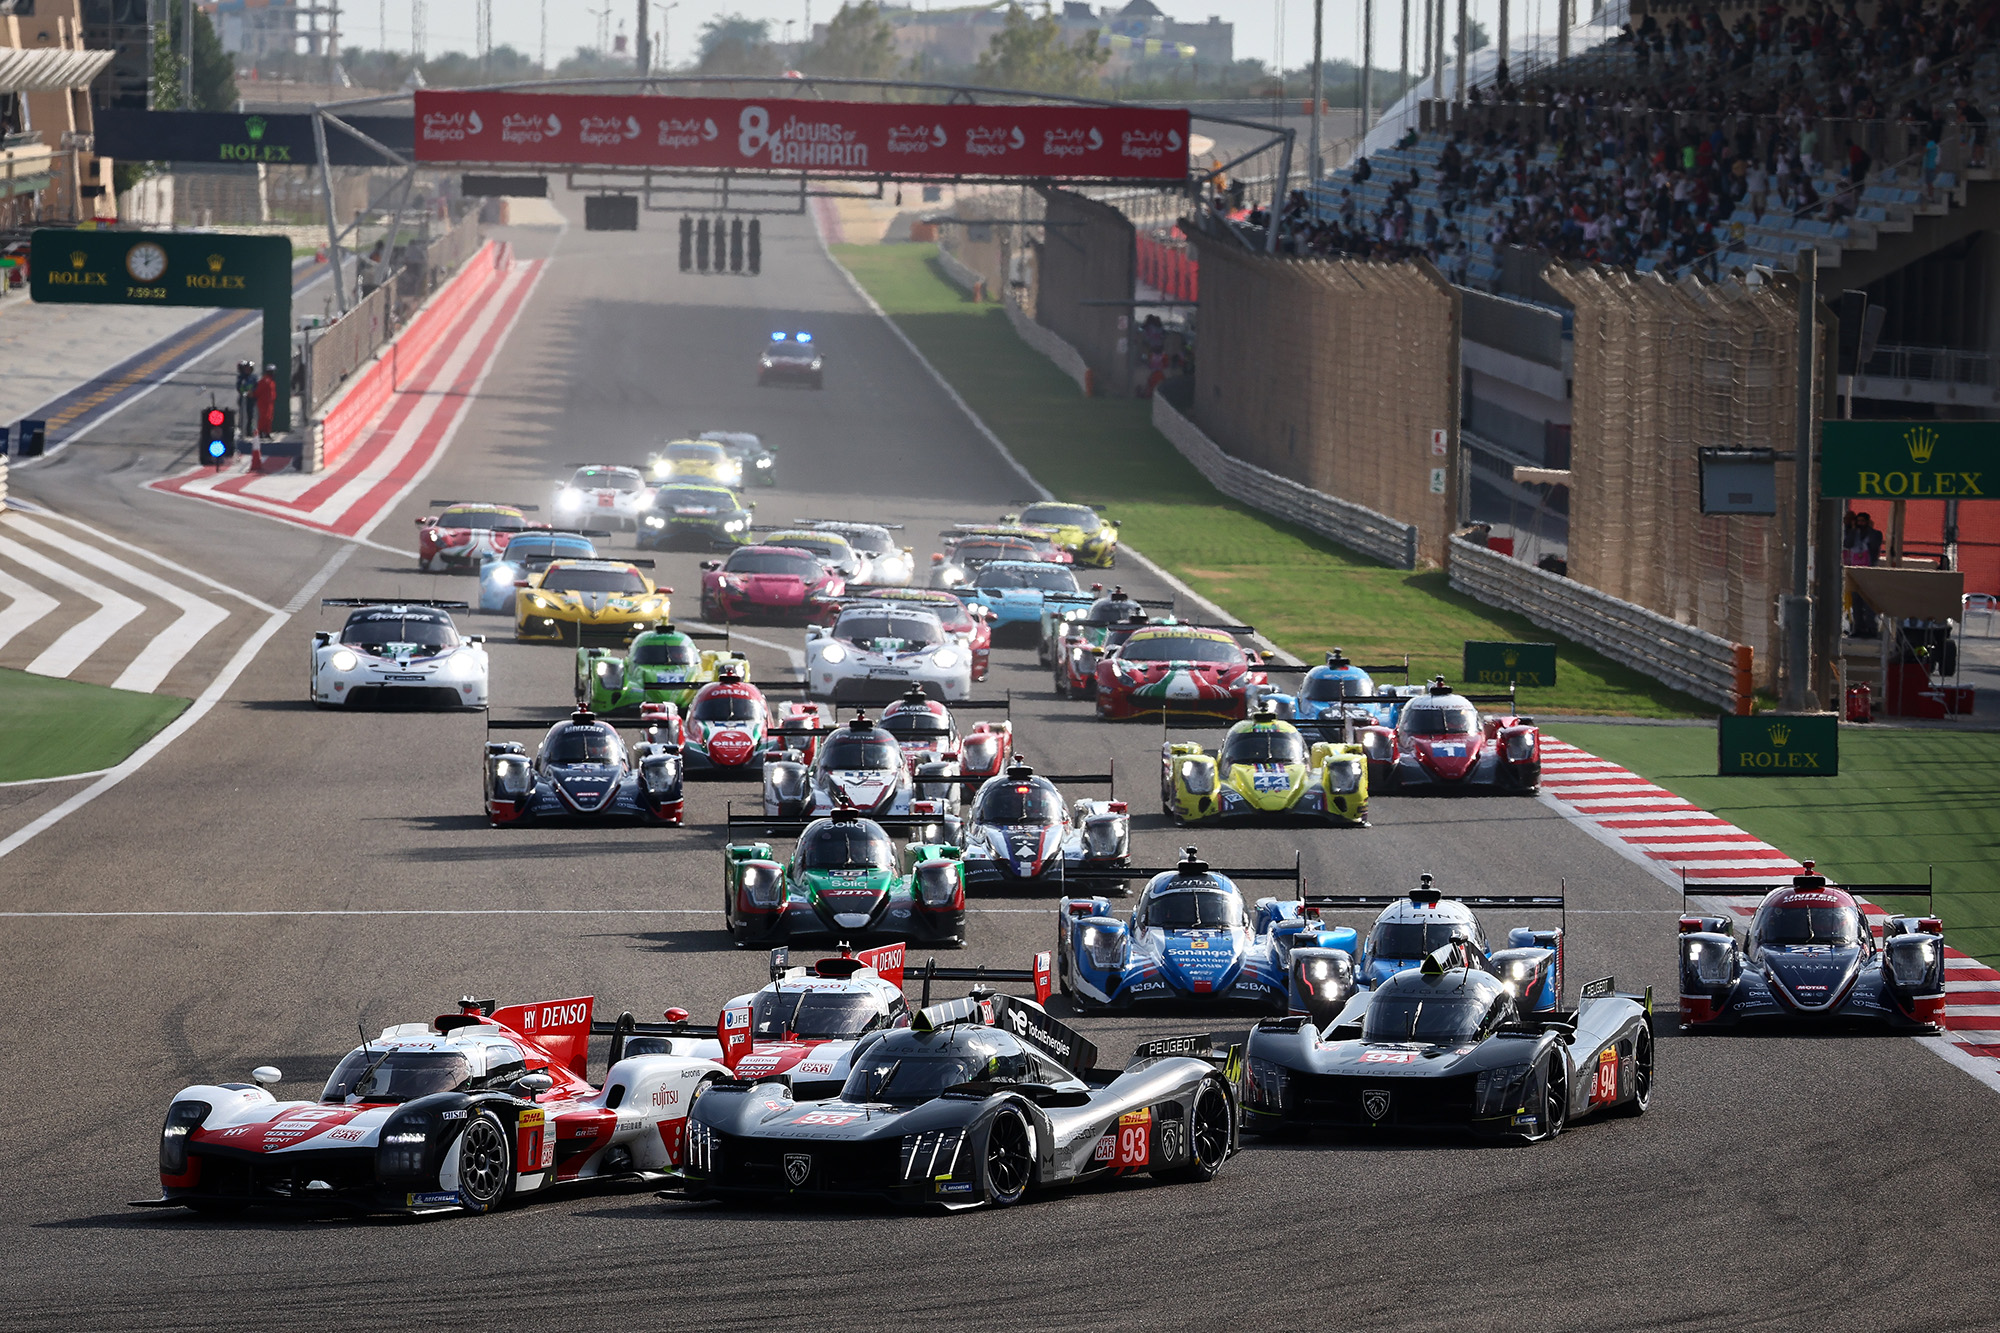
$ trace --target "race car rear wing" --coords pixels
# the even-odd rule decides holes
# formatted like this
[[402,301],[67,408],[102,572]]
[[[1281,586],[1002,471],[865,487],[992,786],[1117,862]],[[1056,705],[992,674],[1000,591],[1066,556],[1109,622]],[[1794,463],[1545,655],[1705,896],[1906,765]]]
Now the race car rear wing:
[[1689,880],[1685,865],[1680,869],[1683,897],[1761,898],[1779,889],[1831,887],[1861,898],[1890,897],[1914,897],[1935,898],[1935,866],[1927,866],[1927,881],[1919,883],[1833,883],[1826,876],[1815,873],[1815,861],[1805,860],[1800,863],[1806,872],[1787,881],[1758,884],[1730,883],[1722,886]]
[[[1037,1003],[1045,1001],[1053,990],[1052,955],[1046,951],[1035,955],[1032,969],[1005,969],[985,967],[940,967],[934,957],[927,959],[922,967],[906,966],[907,944],[896,943],[854,952],[845,944],[840,945],[841,954],[806,965],[809,972],[819,977],[845,977],[865,967],[874,969],[883,979],[901,988],[912,975],[924,981],[920,1007],[929,1006],[932,983],[939,981],[965,981],[980,985],[997,982],[1033,984]],[[782,981],[792,965],[789,947],[781,946],[770,951],[769,959],[770,977],[773,982]]]
[[[1058,785],[1085,785],[1104,784],[1115,790],[1115,758],[1107,760],[1108,770],[1103,773],[1056,774],[1034,771],[1025,776],[1043,778]],[[1007,780],[1010,774],[1004,764],[997,774],[985,776],[960,776],[913,778],[920,786],[937,785],[957,785],[976,788],[989,781]]]
[[469,602],[457,600],[425,599],[392,597],[344,597],[340,598],[321,598],[322,607],[405,606],[418,606],[444,610],[470,610]]
[[[1302,907],[1324,911],[1348,911],[1377,910],[1417,898],[1422,890],[1406,894],[1342,894],[1314,895],[1302,898]],[[1449,895],[1449,900],[1474,908],[1506,908],[1566,911],[1565,894],[1553,895],[1515,894]]]
[[626,1041],[635,1036],[693,1037],[699,1039],[717,1039],[720,1035],[718,1025],[692,1022],[684,1018],[661,1022],[644,1022],[636,1020],[631,1012],[627,1011],[620,1014],[615,1023],[593,1022],[590,1028],[591,1036],[611,1036],[606,1067],[615,1066],[623,1057]]
[[1302,853],[1295,851],[1294,865],[1290,868],[1274,867],[1231,868],[1211,866],[1198,858],[1195,847],[1184,848],[1184,859],[1175,867],[1132,867],[1065,871],[1062,877],[1066,882],[1119,882],[1137,879],[1148,879],[1163,874],[1190,874],[1211,873],[1235,880],[1258,881],[1288,881],[1300,885],[1302,894],[1305,881],[1302,868]]
[[[734,815],[732,803],[727,809],[725,825],[729,830],[758,831],[770,836],[799,836],[812,824],[833,816],[823,815],[790,820],[770,818],[759,815]],[[856,817],[875,824],[888,833],[913,833],[948,825],[956,821],[950,816],[942,813],[934,815],[869,815],[856,812]]]
[[[832,528],[877,528],[889,531],[903,531],[905,525],[898,523],[880,523],[858,520],[813,517],[797,519],[791,526],[806,525],[826,526]],[[782,528],[773,528],[769,530],[786,530]]]
[[480,505],[493,504],[499,507],[516,509],[525,512],[539,512],[539,506],[534,504],[523,504],[507,502],[495,502],[482,500],[440,499],[431,498],[426,501],[427,506],[442,508],[460,504],[475,504]]
[[972,1024],[1002,1028],[1046,1054],[1080,1077],[1090,1074],[1096,1066],[1098,1051],[1093,1043],[1039,1007],[1003,993],[989,996],[977,995],[965,999],[921,1008],[910,1018],[912,1031],[931,1032],[954,1026]]

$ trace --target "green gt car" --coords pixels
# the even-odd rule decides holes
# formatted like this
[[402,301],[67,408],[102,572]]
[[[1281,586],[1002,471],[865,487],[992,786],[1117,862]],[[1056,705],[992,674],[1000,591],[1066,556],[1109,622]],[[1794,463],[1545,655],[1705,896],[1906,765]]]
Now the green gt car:
[[[725,924],[738,945],[812,939],[851,941],[896,939],[948,948],[960,947],[965,937],[965,873],[958,847],[925,839],[938,830],[939,819],[877,820],[846,809],[802,826],[733,815],[731,825],[761,825],[765,832],[800,830],[792,855],[781,864],[770,841],[732,842],[724,848]],[[899,853],[884,823],[909,826],[917,836]]]
[[718,678],[722,668],[727,664],[741,680],[749,677],[749,664],[743,652],[696,648],[696,639],[724,641],[725,634],[681,630],[668,623],[636,634],[623,655],[598,646],[577,649],[575,695],[578,706],[598,714],[637,713],[645,703],[672,703],[685,712],[696,690]]
[[1195,742],[1168,742],[1162,745],[1162,809],[1177,824],[1281,822],[1300,819],[1346,826],[1367,825],[1367,757],[1362,745],[1320,741],[1309,745],[1297,729],[1265,709],[1230,727],[1219,755],[1209,755]]
[[747,504],[729,487],[711,482],[673,480],[656,488],[651,505],[641,513],[637,542],[641,548],[663,549],[671,547],[709,550],[719,545],[739,545],[748,543],[754,503]]
[[1115,563],[1119,521],[1103,519],[1096,506],[1051,501],[1031,504],[1017,515],[1007,515],[1004,521],[1052,529],[1054,543],[1071,553],[1075,565],[1109,569]]

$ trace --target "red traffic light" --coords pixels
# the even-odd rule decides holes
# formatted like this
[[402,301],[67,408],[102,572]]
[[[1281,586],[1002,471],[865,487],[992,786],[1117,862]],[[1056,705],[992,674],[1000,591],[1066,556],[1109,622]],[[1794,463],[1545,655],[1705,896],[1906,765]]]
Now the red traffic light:
[[225,424],[226,418],[225,410],[217,407],[210,407],[206,413],[206,424],[212,428],[220,428]]

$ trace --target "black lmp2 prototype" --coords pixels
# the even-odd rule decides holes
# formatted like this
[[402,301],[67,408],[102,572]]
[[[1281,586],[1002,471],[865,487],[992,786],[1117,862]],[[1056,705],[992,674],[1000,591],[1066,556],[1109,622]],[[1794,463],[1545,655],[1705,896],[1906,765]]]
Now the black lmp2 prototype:
[[1479,966],[1462,941],[1440,948],[1422,963],[1354,996],[1323,1031],[1309,1015],[1267,1020],[1252,1030],[1246,1050],[1245,1129],[1258,1133],[1326,1127],[1358,1134],[1400,1131],[1470,1132],[1474,1137],[1532,1143],[1554,1137],[1577,1118],[1603,1111],[1636,1116],[1648,1109],[1655,1065],[1650,995],[1620,995],[1609,977],[1583,986],[1577,1009],[1523,1016],[1514,987]]
[[[733,1194],[876,1197],[911,1206],[951,1209],[1016,1204],[1031,1192],[1109,1176],[1145,1173],[1175,1182],[1212,1180],[1239,1145],[1234,1068],[1219,1068],[1206,1035],[1147,1043],[1122,1073],[1095,1069],[1096,1047],[1029,1000],[977,992],[968,999],[922,1009],[907,1028],[870,1033],[856,1046],[842,1094],[829,1100],[795,1101],[785,1080],[712,1082],[689,1114],[682,1183],[691,1198]],[[1225,1063],[1239,1064],[1240,1048]]]
[[556,719],[488,719],[488,729],[547,729],[533,757],[521,743],[487,741],[483,758],[484,807],[491,826],[515,826],[534,821],[595,822],[625,820],[679,826],[684,819],[682,750],[659,725],[649,726],[629,752],[613,726],[586,709],[578,709],[567,717]]

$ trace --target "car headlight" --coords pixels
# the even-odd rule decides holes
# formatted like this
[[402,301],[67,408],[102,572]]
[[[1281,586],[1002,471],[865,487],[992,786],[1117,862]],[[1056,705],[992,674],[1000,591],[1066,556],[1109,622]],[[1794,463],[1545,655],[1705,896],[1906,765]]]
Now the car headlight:
[[731,533],[737,533],[743,531],[746,525],[744,520],[740,519],[734,519],[724,524],[724,531]]
[[1208,765],[1192,760],[1183,760],[1180,767],[1181,781],[1188,791],[1195,794],[1210,794],[1214,788],[1214,770]]
[[1510,762],[1524,762],[1534,757],[1535,749],[1534,736],[1527,732],[1517,732],[1509,735],[1506,742],[1506,752]]
[[1509,1115],[1524,1107],[1526,1089],[1533,1067],[1527,1063],[1490,1069],[1480,1072],[1475,1083],[1474,1114],[1481,1117]]
[[822,364],[820,358],[815,357],[810,364],[810,369],[814,371],[820,371]]
[[1728,942],[1720,939],[1705,939],[1690,936],[1686,941],[1685,956],[1688,967],[1703,986],[1720,986],[1731,982],[1731,960],[1732,950]]
[[933,654],[932,660],[935,667],[944,670],[950,670],[958,665],[958,658],[955,652],[948,648],[941,648]]
[[643,763],[641,770],[641,779],[648,792],[658,794],[672,790],[680,779],[680,760],[670,755],[650,758]]
[[377,1173],[382,1180],[427,1178],[427,1157],[433,1123],[432,1116],[426,1111],[395,1113],[382,1125],[378,1142]]
[[991,765],[997,751],[997,742],[987,739],[976,739],[965,742],[962,748],[962,756],[965,764],[982,770]]
[[558,495],[556,501],[558,508],[570,509],[580,506],[583,498],[580,491],[566,487]]
[[186,1174],[188,1153],[188,1141],[191,1134],[204,1121],[212,1109],[209,1103],[189,1100],[174,1102],[170,1107],[163,1124],[159,1158],[160,1169],[163,1175],[181,1176]]
[[489,580],[497,586],[509,586],[515,579],[515,571],[510,567],[503,565],[495,565],[488,573]]
[[804,769],[795,765],[767,765],[764,770],[764,784],[767,792],[781,800],[795,800],[803,797],[807,784],[807,775]]
[[1357,790],[1361,781],[1362,765],[1357,761],[1350,759],[1330,762],[1327,766],[1326,787],[1333,794],[1351,794]]
[[1101,971],[1112,971],[1122,966],[1125,952],[1125,935],[1121,932],[1094,925],[1088,925],[1082,930],[1081,943],[1093,966]]
[[740,882],[743,895],[752,906],[762,909],[774,909],[783,899],[782,869],[774,862],[750,862],[742,867]]
[[1887,959],[1890,973],[1897,986],[1909,989],[1923,987],[1931,983],[1938,959],[1938,944],[1934,938],[1922,935],[1912,935],[1892,938],[1886,946]]
[[772,358],[768,353],[760,356],[760,365],[768,369],[774,363]]
[[495,768],[495,783],[500,790],[511,797],[519,797],[526,794],[531,784],[530,765],[526,759],[517,756],[503,759],[497,762]]
[[915,870],[915,885],[923,905],[933,908],[949,908],[956,901],[960,890],[959,863],[948,858],[923,862]]
[[666,519],[660,516],[652,514],[647,514],[644,519],[645,525],[656,528],[663,528],[666,524]]
[[352,652],[344,648],[332,654],[329,660],[330,667],[335,671],[344,673],[354,670],[358,665],[359,658]]
[[1127,852],[1128,839],[1125,830],[1117,819],[1097,821],[1086,826],[1084,839],[1086,855],[1094,859],[1114,859],[1122,856]]
[[839,663],[845,660],[847,656],[846,650],[838,641],[826,645],[822,652],[822,660],[827,663]]
[[653,477],[660,480],[670,475],[672,470],[672,463],[665,459],[655,459],[651,465],[650,470]]
[[773,459],[767,456],[758,458],[755,462],[755,466],[761,469],[767,469],[773,466]]

